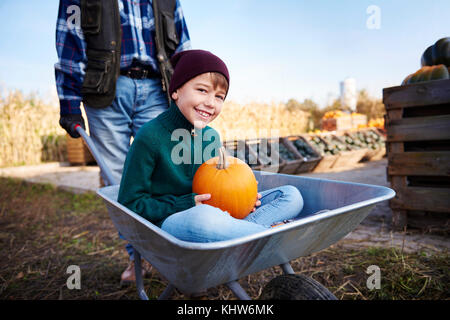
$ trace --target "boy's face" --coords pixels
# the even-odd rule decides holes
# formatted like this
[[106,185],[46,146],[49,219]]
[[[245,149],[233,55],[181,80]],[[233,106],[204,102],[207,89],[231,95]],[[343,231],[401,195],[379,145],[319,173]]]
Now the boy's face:
[[205,73],[191,79],[178,89],[172,93],[172,98],[175,102],[180,110],[188,121],[196,128],[203,128],[220,114],[226,94],[225,90],[219,86],[214,88],[210,73]]

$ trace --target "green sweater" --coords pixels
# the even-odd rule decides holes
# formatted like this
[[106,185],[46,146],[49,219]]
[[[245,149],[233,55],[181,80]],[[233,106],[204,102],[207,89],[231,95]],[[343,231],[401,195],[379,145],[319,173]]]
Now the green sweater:
[[195,206],[194,198],[196,194],[192,192],[192,180],[197,169],[203,162],[217,155],[220,144],[220,138],[216,130],[208,126],[203,129],[194,129],[192,124],[186,119],[176,105],[172,103],[168,110],[162,113],[156,118],[143,125],[136,136],[127,155],[122,176],[118,198],[118,202],[156,225],[160,226],[165,219],[172,214]]

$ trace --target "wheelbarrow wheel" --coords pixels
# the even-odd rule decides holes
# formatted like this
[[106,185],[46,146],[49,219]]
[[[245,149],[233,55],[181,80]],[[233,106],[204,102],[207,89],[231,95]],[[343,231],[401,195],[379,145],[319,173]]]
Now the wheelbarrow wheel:
[[285,274],[277,277],[271,280],[264,288],[259,298],[261,300],[337,300],[337,298],[326,288],[312,278],[299,274]]

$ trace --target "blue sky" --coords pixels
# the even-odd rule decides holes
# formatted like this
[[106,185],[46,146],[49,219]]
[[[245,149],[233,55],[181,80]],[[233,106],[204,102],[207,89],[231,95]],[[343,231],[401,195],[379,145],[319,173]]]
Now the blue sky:
[[[366,88],[372,96],[381,98],[382,88],[400,84],[404,77],[418,69],[422,52],[441,37],[450,36],[450,1],[446,0],[281,0],[277,1],[261,0],[180,0],[183,8],[190,34],[193,48],[209,50],[221,57],[228,65],[231,77],[231,86],[228,99],[240,102],[256,101],[260,102],[285,101],[291,98],[300,100],[311,98],[322,106],[329,100],[339,95],[339,82],[348,77],[356,78],[357,89]],[[53,66],[57,59],[55,47],[55,27],[58,5],[57,0],[0,0],[0,85],[10,89],[17,88],[27,93],[33,91],[46,96],[54,86],[54,75]],[[373,5],[380,9],[379,29],[367,28],[367,21],[373,21],[373,11],[367,12],[368,7]]]

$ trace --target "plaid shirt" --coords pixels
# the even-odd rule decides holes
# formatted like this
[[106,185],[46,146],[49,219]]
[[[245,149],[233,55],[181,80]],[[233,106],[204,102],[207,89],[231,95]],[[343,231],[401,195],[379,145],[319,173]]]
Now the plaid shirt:
[[[60,104],[60,115],[81,114],[80,103],[82,99],[81,92],[87,60],[86,51],[86,45],[81,27],[80,0],[60,0],[59,10],[56,29],[56,47],[59,61],[55,64],[55,73],[56,83]],[[135,59],[143,64],[151,66],[155,71],[160,72],[156,58],[156,48],[154,38],[155,30],[153,10],[151,0],[118,0],[122,31],[121,54],[120,69],[127,69]],[[176,0],[175,17],[175,26],[180,39],[179,45],[175,52],[187,50],[191,48],[189,35],[179,0]]]

